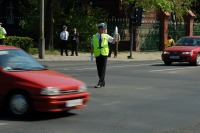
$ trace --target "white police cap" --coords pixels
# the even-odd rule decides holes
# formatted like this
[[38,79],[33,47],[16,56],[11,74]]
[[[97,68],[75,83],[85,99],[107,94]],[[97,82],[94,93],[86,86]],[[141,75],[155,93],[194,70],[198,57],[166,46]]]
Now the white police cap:
[[106,29],[107,27],[105,23],[101,23],[98,25],[98,29],[101,28],[102,28]]

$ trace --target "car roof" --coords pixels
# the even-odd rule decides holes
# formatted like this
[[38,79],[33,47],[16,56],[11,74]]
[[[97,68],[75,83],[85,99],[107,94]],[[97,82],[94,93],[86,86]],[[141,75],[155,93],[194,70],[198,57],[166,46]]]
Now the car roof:
[[13,49],[21,49],[13,46],[1,45],[0,46],[0,50],[4,50]]

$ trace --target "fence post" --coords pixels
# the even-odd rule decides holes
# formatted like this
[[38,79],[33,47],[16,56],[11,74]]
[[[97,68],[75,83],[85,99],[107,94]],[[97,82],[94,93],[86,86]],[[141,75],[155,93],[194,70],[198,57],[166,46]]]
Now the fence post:
[[186,32],[186,36],[192,36],[193,34],[193,26],[195,14],[194,14],[190,9],[184,17]]
[[166,45],[165,45],[167,41],[168,31],[168,26],[170,15],[170,13],[166,11],[167,12],[163,12],[161,9],[158,13],[158,15],[160,19],[159,18],[161,26],[160,31],[161,35],[160,44],[160,49],[163,50],[164,50],[164,49]]

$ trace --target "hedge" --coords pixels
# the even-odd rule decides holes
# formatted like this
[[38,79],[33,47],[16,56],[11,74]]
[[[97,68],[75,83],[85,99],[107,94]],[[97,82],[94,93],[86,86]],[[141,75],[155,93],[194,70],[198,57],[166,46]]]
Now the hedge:
[[22,49],[26,51],[27,52],[29,52],[30,48],[34,47],[33,46],[33,39],[28,37],[24,37],[14,36],[7,36],[4,41],[5,45],[14,46]]

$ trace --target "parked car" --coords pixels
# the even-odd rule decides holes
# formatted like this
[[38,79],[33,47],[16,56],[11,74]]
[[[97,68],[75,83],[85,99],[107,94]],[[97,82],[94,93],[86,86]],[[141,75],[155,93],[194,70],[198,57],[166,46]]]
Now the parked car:
[[65,111],[82,108],[86,106],[86,103],[89,99],[90,95],[87,91],[86,85],[81,81],[70,76],[48,69],[24,51],[22,49],[11,46],[0,45],[0,102],[0,106],[9,111],[14,115],[20,117],[25,116],[29,114],[33,111],[52,112],[58,112]]
[[196,65],[199,66],[200,64],[200,36],[187,36],[179,39],[175,44],[175,45],[164,49],[163,53],[162,54],[162,60],[164,61],[165,65],[170,65],[174,62],[188,62],[192,65]]

